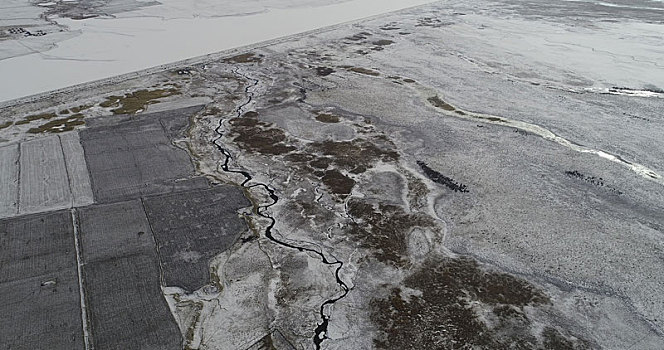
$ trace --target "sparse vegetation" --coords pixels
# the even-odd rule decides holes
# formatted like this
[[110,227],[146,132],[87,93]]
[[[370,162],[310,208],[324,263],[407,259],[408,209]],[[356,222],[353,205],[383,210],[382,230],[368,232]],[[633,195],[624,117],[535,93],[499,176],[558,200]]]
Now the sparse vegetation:
[[45,113],[37,114],[33,115],[29,115],[24,118],[21,120],[16,122],[15,125],[21,125],[28,124],[33,121],[40,120],[47,120],[52,119],[57,117],[56,113],[51,112],[47,112]]
[[317,75],[322,76],[327,76],[335,72],[335,70],[331,68],[327,67],[317,67],[316,70]]
[[373,204],[358,198],[351,198],[347,204],[347,213],[354,218],[354,222],[349,227],[348,234],[357,239],[361,246],[370,250],[378,261],[383,263],[402,267],[408,264],[407,251],[407,235],[414,227],[433,227],[433,221],[426,215],[405,212],[400,206],[385,204]]
[[379,76],[380,74],[379,72],[369,69],[358,67],[353,67],[349,68],[350,71],[366,75],[375,76]]
[[273,124],[258,120],[258,112],[247,112],[241,117],[232,119],[228,122],[231,126],[231,132],[234,137],[234,141],[242,148],[250,152],[272,155],[278,155],[287,153],[293,151],[295,147],[285,144],[286,137],[284,132],[280,129],[273,127]]
[[427,99],[434,107],[442,109],[448,111],[454,111],[455,107],[447,103],[438,97],[439,96],[435,96]]
[[242,63],[258,63],[262,62],[262,57],[261,55],[257,55],[253,53],[243,53],[245,54],[241,54],[222,60],[226,63],[233,63],[237,64]]
[[385,39],[381,39],[381,40],[374,41],[373,44],[379,46],[388,46],[394,43],[394,41]]
[[[135,114],[144,110],[147,106],[158,102],[158,99],[179,94],[179,89],[172,87],[168,88],[165,88],[153,90],[144,89],[125,94],[124,96],[110,96],[106,98],[106,101],[100,103],[99,106],[106,108],[117,107],[110,111],[114,114]],[[86,107],[85,105],[80,108]]]
[[[488,270],[469,258],[436,258],[429,261],[404,280],[404,286],[420,292],[405,296],[400,288],[393,288],[387,297],[374,299],[372,303],[372,318],[380,328],[381,336],[375,339],[376,348],[383,349],[547,349],[589,349],[587,342],[565,335],[547,326],[541,336],[537,336],[537,327],[523,312],[524,306],[543,307],[549,303],[549,298],[541,291],[526,281],[508,274]],[[490,316],[501,320],[492,326],[486,324],[478,312],[478,307],[490,310]]]
[[76,126],[84,125],[85,123],[83,119],[84,118],[82,114],[76,114],[64,118],[56,119],[50,121],[38,127],[29,129],[28,133],[38,134],[36,133],[57,133],[74,130]]
[[332,114],[326,113],[320,113],[314,118],[318,121],[325,123],[338,123],[340,120],[338,116]]

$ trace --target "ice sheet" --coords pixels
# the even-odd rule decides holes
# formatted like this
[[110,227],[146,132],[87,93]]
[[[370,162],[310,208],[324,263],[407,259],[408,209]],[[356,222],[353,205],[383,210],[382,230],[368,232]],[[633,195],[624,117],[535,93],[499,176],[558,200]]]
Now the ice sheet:
[[267,0],[266,5],[252,7],[241,3],[226,11],[232,15],[224,17],[224,5],[213,6],[204,18],[198,14],[204,9],[200,6],[178,6],[182,1],[169,0],[160,5],[118,15],[114,18],[95,18],[80,20],[53,18],[61,25],[67,26],[70,31],[80,31],[81,35],[59,42],[54,49],[11,58],[0,61],[0,70],[4,75],[3,80],[13,83],[0,85],[0,101],[5,101],[95,80],[123,74],[185,59],[294,34],[404,8],[433,2],[429,0],[354,0],[333,3],[318,1],[290,1],[291,6],[276,6],[277,2]]

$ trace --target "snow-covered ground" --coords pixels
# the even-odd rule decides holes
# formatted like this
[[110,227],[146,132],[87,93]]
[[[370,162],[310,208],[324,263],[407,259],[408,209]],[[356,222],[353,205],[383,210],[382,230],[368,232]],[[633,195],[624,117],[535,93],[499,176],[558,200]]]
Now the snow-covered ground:
[[[79,20],[54,16],[48,18],[68,30],[43,36],[0,41],[0,69],[5,83],[0,85],[0,101],[5,101],[144,69],[189,58],[277,38],[409,7],[432,2],[431,0],[291,0],[287,1],[267,0],[238,1],[186,0],[162,0],[160,5],[138,7],[134,10]],[[13,18],[23,12],[33,16],[50,8],[45,4],[32,8],[20,4],[26,0],[10,0],[11,4],[2,6],[3,18]]]
[[[220,0],[163,0],[158,3],[151,0],[109,0],[101,6],[89,6],[89,0],[39,2],[32,5],[26,0],[8,0],[0,5],[0,70],[4,83],[0,85],[0,102],[19,98],[251,44],[431,2],[431,0]],[[664,17],[664,4],[653,0],[644,0],[633,3],[622,0],[593,1],[578,0],[556,3],[534,0],[527,3],[505,0],[487,4],[483,15],[467,16],[464,25],[453,28],[457,35],[466,38],[465,49],[482,52],[489,61],[488,70],[500,63],[506,52],[518,60],[540,62],[544,71],[563,62],[571,74],[594,77],[595,85],[589,86],[584,82],[566,81],[582,90],[603,91],[616,87],[646,91],[663,89],[664,81],[660,60],[664,55],[664,39],[660,11]],[[589,25],[582,16],[609,18],[621,15],[625,20]],[[532,21],[543,14],[559,13],[560,25]],[[512,10],[526,16],[494,17],[495,11],[503,12]],[[447,7],[454,8],[473,7],[472,2],[448,2]],[[515,67],[516,76],[525,74]]]

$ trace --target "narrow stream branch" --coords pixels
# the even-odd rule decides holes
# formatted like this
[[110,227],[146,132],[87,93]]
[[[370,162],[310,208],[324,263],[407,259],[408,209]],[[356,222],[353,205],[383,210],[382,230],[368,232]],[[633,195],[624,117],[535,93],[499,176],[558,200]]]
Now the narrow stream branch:
[[[320,307],[319,313],[322,321],[316,328],[313,340],[316,350],[320,349],[322,343],[327,338],[327,333],[330,316],[330,312],[325,309],[343,298],[349,293],[350,289],[346,283],[340,277],[340,272],[343,267],[344,263],[331,255],[332,260],[328,259],[321,249],[321,251],[303,246],[300,246],[295,243],[289,243],[275,238],[272,231],[276,223],[276,219],[268,214],[267,210],[278,202],[279,198],[276,194],[274,189],[267,184],[261,183],[248,184],[253,178],[249,173],[243,170],[229,168],[229,164],[232,159],[231,153],[225,148],[221,142],[223,135],[223,123],[225,119],[221,119],[215,130],[218,136],[213,142],[216,147],[220,150],[225,157],[222,170],[229,173],[241,174],[244,178],[241,186],[248,189],[256,187],[262,188],[268,193],[273,203],[260,206],[256,209],[256,214],[264,218],[268,219],[270,223],[265,231],[265,236],[276,244],[303,252],[309,252],[314,254],[321,258],[322,262],[326,265],[336,265],[335,276],[337,285],[342,289],[343,293],[337,297],[326,300]],[[241,73],[237,69],[232,72],[253,82],[245,88],[245,93],[247,100],[236,108],[234,118],[241,117],[244,110],[253,100],[253,93],[251,90],[259,84],[259,80],[251,78]],[[317,246],[316,244],[308,242],[301,242],[308,246]]]
[[477,121],[484,123],[510,127],[527,132],[547,140],[555,142],[567,148],[577,152],[591,154],[595,155],[628,168],[637,174],[642,177],[660,184],[664,186],[664,177],[653,170],[644,165],[628,161],[616,154],[612,154],[599,149],[591,148],[569,140],[541,126],[523,121],[510,119],[496,115],[474,112],[456,107],[440,99],[436,91],[425,87],[415,88],[429,103],[441,113],[445,115],[461,119]]

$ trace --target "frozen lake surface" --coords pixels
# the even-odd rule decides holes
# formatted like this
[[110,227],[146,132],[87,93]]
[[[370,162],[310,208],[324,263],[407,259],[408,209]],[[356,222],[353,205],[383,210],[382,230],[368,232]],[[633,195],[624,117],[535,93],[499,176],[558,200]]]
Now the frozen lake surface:
[[[428,0],[288,0],[217,1],[207,0],[164,0],[159,2],[144,0],[112,0],[98,6],[87,0],[42,2],[32,6],[25,0],[9,0],[0,5],[0,54],[0,70],[6,83],[0,86],[0,101],[7,101],[221,51],[432,2]],[[653,0],[628,1],[622,0],[593,1],[571,0],[552,3],[539,0],[525,1],[504,0],[492,2],[483,11],[486,16],[470,16],[466,28],[455,28],[460,36],[468,39],[467,46],[500,60],[502,54],[516,54],[526,61],[540,61],[543,67],[565,64],[571,73],[592,76],[595,81],[591,86],[579,82],[579,88],[605,92],[614,87],[626,87],[637,90],[660,89],[664,86],[664,74],[659,63],[664,54],[664,2]],[[536,20],[542,17],[559,18],[561,26],[540,23]],[[602,27],[588,25],[584,18],[604,18]],[[450,8],[466,4],[472,7],[472,3],[449,2]],[[504,15],[493,17],[496,11]],[[511,12],[519,16],[504,16]]]
[[[6,82],[13,83],[0,85],[0,101],[5,101],[144,69],[185,59],[264,41],[431,2],[431,0],[338,0],[334,1],[306,0],[278,1],[274,0],[224,1],[163,0],[159,5],[140,7],[134,6],[134,10],[85,19],[60,18],[55,14],[51,19],[68,30],[47,35],[0,41],[0,69]],[[50,3],[45,2],[38,8],[21,5],[24,1],[12,0],[1,8],[3,18],[38,16]],[[124,8],[102,9],[106,13],[131,8],[127,1],[115,1],[124,4]],[[15,21],[4,20],[3,25],[16,25]],[[30,25],[39,26],[36,20]]]

